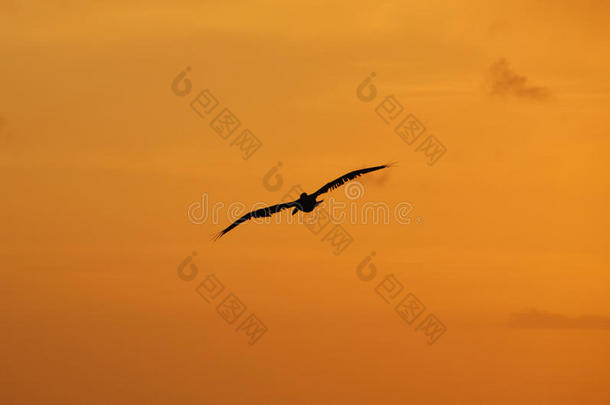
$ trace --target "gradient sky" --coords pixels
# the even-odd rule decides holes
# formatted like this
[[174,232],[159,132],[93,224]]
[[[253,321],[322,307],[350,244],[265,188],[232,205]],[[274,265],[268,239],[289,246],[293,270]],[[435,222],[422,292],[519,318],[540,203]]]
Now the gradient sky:
[[[170,404],[309,404],[313,403],[388,404],[606,404],[610,402],[609,185],[608,171],[610,87],[610,5],[600,0],[370,2],[300,1],[197,2],[193,1],[1,1],[0,6],[0,161],[3,192],[0,200],[1,402],[5,404]],[[356,202],[412,203],[411,224],[344,224],[354,241],[341,255],[302,225],[288,223],[288,212],[271,224],[245,223],[214,244],[209,236],[229,224],[225,209],[231,202],[276,204],[294,184],[312,192],[329,180],[352,169],[398,160],[397,167],[361,179],[366,194]],[[447,147],[446,153],[433,167],[374,113],[376,105],[391,94]],[[249,160],[210,128],[211,117],[201,119],[188,105],[195,95],[206,87],[264,143]],[[269,329],[254,346],[216,313],[218,302],[206,303],[194,289],[211,272],[244,303]],[[374,289],[390,273],[414,295],[445,324],[448,330],[432,346],[414,325],[406,325]],[[205,194],[211,204],[225,202],[219,223],[190,224],[186,209]],[[373,71],[377,98],[369,104],[358,100],[355,89]],[[360,281],[355,269],[373,250],[377,276],[373,281]],[[183,98],[171,91],[172,81],[188,66],[192,92]],[[176,269],[195,250],[196,280],[181,281]],[[281,190],[270,191],[262,184],[264,176],[280,162]],[[341,188],[325,197],[350,202]]]

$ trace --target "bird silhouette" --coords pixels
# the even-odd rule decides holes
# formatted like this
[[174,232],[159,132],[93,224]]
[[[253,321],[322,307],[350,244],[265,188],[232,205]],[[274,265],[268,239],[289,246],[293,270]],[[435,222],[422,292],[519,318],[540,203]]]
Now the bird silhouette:
[[312,194],[308,194],[303,192],[297,200],[290,202],[278,204],[252,211],[244,215],[235,221],[229,226],[213,236],[214,241],[218,239],[240,224],[253,218],[269,217],[273,214],[277,213],[285,209],[294,208],[292,214],[295,215],[298,211],[309,212],[313,211],[323,200],[317,201],[317,197],[324,193],[331,191],[341,186],[347,182],[367,173],[390,167],[394,164],[388,164],[361,169],[352,171],[326,184]]

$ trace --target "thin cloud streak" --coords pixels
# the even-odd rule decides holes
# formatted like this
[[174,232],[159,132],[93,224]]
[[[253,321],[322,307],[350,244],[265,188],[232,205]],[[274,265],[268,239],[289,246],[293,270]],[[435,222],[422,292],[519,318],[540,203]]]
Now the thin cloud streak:
[[583,315],[575,317],[570,317],[565,315],[552,313],[535,309],[519,313],[512,314],[508,324],[510,327],[528,329],[595,329],[610,330],[610,317],[605,316],[587,315]]

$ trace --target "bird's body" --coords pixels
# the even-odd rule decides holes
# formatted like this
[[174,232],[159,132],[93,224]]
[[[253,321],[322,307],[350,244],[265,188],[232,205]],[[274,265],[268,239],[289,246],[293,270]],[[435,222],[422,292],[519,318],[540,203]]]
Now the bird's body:
[[298,211],[311,212],[324,200],[317,201],[317,197],[322,194],[339,187],[348,181],[367,173],[389,167],[392,165],[388,164],[352,171],[326,184],[314,193],[308,194],[303,192],[298,199],[292,202],[278,204],[250,212],[233,222],[231,225],[214,236],[216,240],[238,225],[252,218],[267,217],[288,208],[294,208],[292,214],[295,215]]
[[300,210],[304,212],[312,212],[316,206],[320,204],[324,200],[316,201],[316,194],[309,195],[306,193],[301,193],[299,199],[295,201],[297,205],[293,211],[292,215],[296,214]]

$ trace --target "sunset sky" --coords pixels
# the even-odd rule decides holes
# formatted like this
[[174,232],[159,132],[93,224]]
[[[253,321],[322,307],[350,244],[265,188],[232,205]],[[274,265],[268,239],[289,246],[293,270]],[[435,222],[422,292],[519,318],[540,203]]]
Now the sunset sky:
[[[606,404],[610,403],[609,149],[610,145],[610,5],[602,0],[432,1],[150,1],[0,0],[0,155],[2,194],[0,201],[0,356],[0,404],[23,404]],[[248,208],[279,203],[295,185],[310,193],[346,171],[393,161],[396,166],[358,178],[359,198],[353,200],[344,187],[324,195],[359,211],[367,204],[386,204],[394,215],[387,224],[358,219],[341,225],[352,241],[338,255],[326,236],[334,223],[315,233],[285,211],[268,223],[244,223],[214,243],[209,238],[232,222],[228,207],[237,202]],[[426,129],[411,145],[394,131],[398,123],[410,114]],[[227,107],[241,123],[225,140],[212,128],[215,117]],[[394,308],[411,293],[426,309],[409,325]],[[246,308],[230,325],[219,307],[233,293]],[[268,329],[254,344],[240,326],[253,313]],[[204,90],[219,102],[213,111],[200,117],[191,104]],[[419,146],[432,135],[446,151],[433,165]],[[209,303],[197,292],[212,274],[225,288]],[[238,139],[247,128],[262,144],[246,160]],[[419,325],[432,314],[447,329],[433,341]],[[404,287],[389,303],[380,295],[389,274]],[[381,116],[390,95],[403,110],[387,124]],[[187,213],[204,200],[210,210],[207,221],[193,221]],[[402,203],[412,207],[407,224],[398,222],[393,212]],[[373,280],[362,280],[357,269],[375,269]],[[193,281],[180,278],[192,263],[196,269]],[[368,102],[357,87],[376,94]],[[212,206],[218,207],[219,221],[211,220]]]

